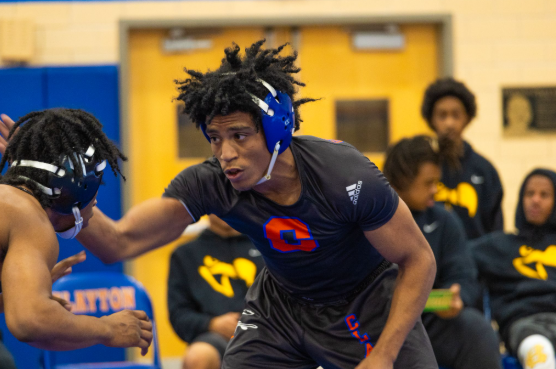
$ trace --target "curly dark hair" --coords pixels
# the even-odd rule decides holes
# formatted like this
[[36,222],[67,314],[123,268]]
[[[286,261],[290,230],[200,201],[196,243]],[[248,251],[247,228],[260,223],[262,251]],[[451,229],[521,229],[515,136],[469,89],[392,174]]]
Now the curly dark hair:
[[440,99],[447,96],[452,96],[458,98],[464,106],[470,121],[476,116],[477,108],[474,94],[462,83],[450,77],[437,79],[434,83],[430,84],[426,90],[421,108],[422,117],[426,120],[430,128],[434,130],[432,126],[432,116],[435,103]]
[[425,163],[432,163],[439,166],[446,162],[450,168],[457,168],[460,166],[458,148],[452,141],[446,138],[437,139],[426,135],[419,135],[409,138],[405,138],[401,140],[394,145],[389,147],[386,153],[386,158],[383,170],[384,175],[395,189],[403,191],[409,188],[417,176],[421,167]]
[[[95,149],[94,157],[96,161],[106,160],[110,165],[115,175],[120,174],[125,179],[118,166],[118,159],[127,160],[113,142],[108,139],[102,130],[102,124],[92,115],[82,110],[57,108],[48,110],[32,112],[20,118],[14,125],[9,134],[9,144],[0,162],[0,173],[6,164],[19,160],[35,160],[61,166],[63,157],[66,156],[71,157],[74,152],[84,154],[92,143]],[[46,186],[48,179],[48,172],[37,168],[17,166],[8,169],[4,176],[0,176],[0,184],[16,185],[25,185],[31,190],[43,208],[49,208],[52,204],[52,199],[40,190],[34,181]],[[76,175],[83,175],[81,165],[75,165]],[[22,176],[33,180],[30,181],[20,177]],[[19,126],[19,130],[15,135],[14,133]]]
[[227,115],[234,112],[242,112],[249,113],[254,119],[257,129],[261,128],[262,116],[262,111],[252,100],[250,93],[263,100],[269,92],[258,79],[266,81],[277,90],[287,94],[292,100],[295,113],[294,128],[298,131],[301,120],[298,110],[299,105],[316,100],[308,98],[293,100],[296,89],[294,85],[305,86],[305,84],[295,79],[292,75],[301,71],[293,64],[297,58],[297,52],[284,57],[279,55],[287,44],[282,45],[275,49],[262,49],[265,40],[263,39],[246,48],[244,57],[240,57],[240,47],[233,42],[232,47],[224,49],[225,55],[219,68],[215,71],[209,71],[205,73],[185,68],[184,70],[192,77],[184,80],[175,80],[180,93],[176,100],[182,101],[185,105],[183,110],[198,127],[203,123],[209,124],[216,115]]

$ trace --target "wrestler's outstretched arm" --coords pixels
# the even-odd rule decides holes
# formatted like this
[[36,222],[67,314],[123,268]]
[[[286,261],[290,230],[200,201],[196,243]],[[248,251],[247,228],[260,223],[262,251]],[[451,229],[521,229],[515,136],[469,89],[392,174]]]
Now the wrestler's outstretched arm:
[[389,222],[375,230],[365,232],[366,237],[382,256],[392,262],[398,264],[399,272],[388,319],[384,329],[371,354],[355,369],[391,369],[396,358],[408,334],[421,314],[434,282],[436,271],[436,264],[433,252],[414,220],[406,204],[400,199],[396,212]]
[[17,339],[38,348],[50,350],[72,350],[99,344],[114,347],[140,347],[145,355],[152,340],[152,324],[143,311],[126,310],[100,318],[82,315],[74,315],[52,298],[52,277],[51,272],[58,256],[58,247],[57,238],[47,215],[36,202],[25,199],[4,198],[0,202],[2,210],[0,214],[0,244],[8,250],[3,264],[1,277],[5,318],[8,328]]
[[94,210],[94,216],[90,219],[88,227],[83,229],[76,238],[96,256],[106,263],[113,263],[137,256],[175,240],[181,235],[187,226],[194,221],[180,201],[173,198],[154,198],[134,206],[118,221],[114,221],[101,212],[96,206]]

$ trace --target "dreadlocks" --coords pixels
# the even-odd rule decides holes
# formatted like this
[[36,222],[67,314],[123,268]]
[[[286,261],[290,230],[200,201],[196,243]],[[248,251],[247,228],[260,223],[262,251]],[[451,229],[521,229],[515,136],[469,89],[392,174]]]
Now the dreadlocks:
[[447,96],[451,96],[458,99],[462,102],[470,121],[476,116],[477,108],[474,94],[468,89],[466,85],[450,77],[446,78],[438,79],[427,88],[421,108],[421,113],[423,117],[427,122],[430,128],[434,130],[432,126],[432,116],[435,103],[440,99]]
[[[128,160],[102,131],[102,124],[92,115],[82,110],[57,108],[29,113],[18,120],[11,130],[8,138],[9,143],[5,153],[0,162],[0,173],[6,164],[21,160],[36,160],[61,166],[64,156],[71,158],[73,153],[84,154],[91,144],[95,147],[94,160],[99,161],[105,160],[109,163],[115,175],[121,174],[117,159]],[[48,179],[48,172],[36,168],[15,166],[9,168],[4,176],[0,178],[0,184],[23,185],[29,187],[43,208],[51,207],[52,200],[38,188],[34,181],[46,186]],[[74,165],[76,174],[83,175],[81,165]],[[21,178],[21,176],[28,177],[31,181]],[[19,126],[19,130],[16,135],[14,133]]]
[[189,115],[198,128],[201,123],[209,124],[215,115],[227,115],[236,111],[249,113],[254,119],[258,129],[261,125],[262,117],[261,109],[252,100],[250,93],[264,100],[269,91],[257,80],[261,79],[267,82],[277,90],[287,94],[292,100],[295,113],[294,128],[298,131],[301,120],[298,111],[298,107],[303,104],[315,100],[309,98],[294,100],[293,96],[296,91],[294,85],[301,86],[306,86],[291,75],[299,72],[300,68],[295,67],[294,63],[297,58],[297,53],[283,57],[278,55],[287,44],[281,46],[275,49],[262,49],[265,39],[255,43],[245,50],[245,56],[241,59],[239,46],[235,44],[231,47],[225,49],[225,56],[220,67],[216,71],[203,73],[185,68],[185,71],[192,77],[181,81],[176,79],[180,93],[176,99],[185,102],[184,112]]
[[385,176],[394,188],[402,191],[408,189],[417,176],[422,165],[429,162],[439,166],[445,161],[450,168],[458,168],[459,164],[459,157],[458,152],[453,142],[446,138],[437,139],[424,135],[419,135],[411,138],[404,138],[387,150],[385,163],[383,170]]

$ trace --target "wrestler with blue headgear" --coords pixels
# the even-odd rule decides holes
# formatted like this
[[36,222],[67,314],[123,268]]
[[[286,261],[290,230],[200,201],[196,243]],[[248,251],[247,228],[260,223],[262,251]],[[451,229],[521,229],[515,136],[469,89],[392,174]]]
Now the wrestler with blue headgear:
[[[118,159],[127,159],[102,131],[101,123],[90,114],[80,110],[64,109],[51,109],[30,113],[18,120],[11,128],[7,148],[4,139],[0,140],[0,151],[4,154],[0,163],[0,172],[8,162],[9,167],[4,176],[0,177],[0,262],[2,291],[0,309],[4,311],[8,328],[15,337],[36,347],[49,350],[70,350],[101,344],[113,347],[141,347],[145,354],[152,339],[152,325],[143,311],[123,311],[101,318],[73,314],[67,311],[68,303],[52,297],[52,279],[51,272],[57,260],[59,248],[56,233],[65,238],[73,238],[85,227],[92,216],[98,190],[106,164],[110,164],[115,174],[119,173]],[[5,127],[13,122],[3,115],[0,130],[5,136]],[[74,261],[83,260],[83,256],[77,256]]]
[[54,212],[64,215],[73,214],[75,221],[75,225],[67,230],[57,233],[60,237],[68,239],[74,238],[82,228],[83,222],[80,211],[88,206],[95,197],[102,180],[103,171],[106,166],[106,159],[99,163],[94,160],[95,147],[91,144],[85,153],[73,152],[71,156],[63,155],[59,166],[39,161],[21,159],[13,162],[10,168],[25,167],[43,170],[48,172],[48,178],[46,186],[28,177],[22,175],[18,178],[27,181],[32,181],[40,191],[47,195],[52,201],[50,209]]
[[407,208],[374,164],[352,146],[344,142],[302,135],[291,137],[300,124],[299,106],[313,99],[297,98],[296,87],[305,85],[295,78],[297,54],[279,55],[286,45],[264,50],[262,40],[247,47],[243,56],[237,44],[227,49],[218,69],[204,72],[187,69],[188,78],[177,82],[184,111],[209,139],[213,157],[183,170],[169,184],[162,198],[149,200],[135,206],[120,220],[114,221],[95,208],[95,221],[78,236],[79,241],[104,261],[116,261],[136,256],[175,240],[187,226],[206,214],[214,214],[251,239],[264,258],[266,265],[250,288],[240,320],[218,368],[314,368],[320,365],[327,368],[378,368],[429,369],[438,368],[429,340],[419,318],[434,280],[435,268],[434,255]]

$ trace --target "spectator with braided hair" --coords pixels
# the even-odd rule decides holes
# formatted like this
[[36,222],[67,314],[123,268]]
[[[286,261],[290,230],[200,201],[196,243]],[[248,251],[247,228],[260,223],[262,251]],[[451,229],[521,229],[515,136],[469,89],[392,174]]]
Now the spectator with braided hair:
[[451,289],[452,298],[448,309],[424,313],[422,317],[423,323],[429,335],[437,361],[440,366],[455,369],[491,369],[502,368],[497,337],[489,324],[480,312],[472,307],[477,297],[478,288],[474,263],[466,244],[467,239],[461,222],[455,215],[434,202],[434,197],[441,174],[440,168],[443,162],[448,161],[447,166],[459,165],[458,154],[451,140],[443,139],[439,142],[434,138],[422,135],[403,139],[388,149],[383,172],[394,188],[410,209],[417,224],[430,244],[438,266],[433,289]]
[[457,149],[459,165],[455,167],[449,167],[445,162],[442,167],[442,176],[438,192],[435,199],[454,211],[462,221],[468,238],[474,239],[491,232],[503,230],[503,216],[501,206],[503,191],[499,176],[493,165],[485,158],[475,151],[468,142],[463,139],[463,131],[476,116],[477,108],[474,94],[461,82],[449,77],[440,79],[429,85],[425,93],[421,110],[422,115],[432,130],[441,138],[451,140]]
[[[16,338],[38,348],[50,350],[71,350],[99,344],[116,347],[141,347],[145,354],[152,339],[152,325],[144,312],[126,310],[101,318],[72,314],[66,301],[52,296],[52,281],[61,276],[72,265],[84,260],[84,253],[75,256],[55,266],[59,249],[56,233],[65,238],[74,237],[81,229],[86,227],[93,214],[96,198],[106,161],[110,164],[115,174],[119,173],[118,159],[126,159],[102,131],[102,125],[92,115],[80,110],[52,109],[28,114],[15,123],[3,114],[0,133],[5,136],[0,142],[3,156],[0,162],[0,172],[8,162],[10,166],[0,181],[0,259],[2,298],[0,310],[4,312],[8,328]],[[6,135],[7,126],[11,126],[10,134]]]
[[[177,82],[185,111],[202,131],[209,142],[214,156],[203,163],[186,168],[170,183],[162,198],[149,200],[135,206],[117,223],[96,210],[89,227],[79,236],[79,241],[106,262],[113,262],[142,254],[178,238],[186,227],[206,214],[214,214],[251,239],[264,258],[266,265],[249,289],[243,311],[223,359],[222,368],[324,368],[425,369],[438,368],[420,316],[434,279],[435,267],[433,254],[406,206],[392,189],[376,166],[350,144],[307,136],[291,137],[301,121],[298,106],[314,99],[296,99],[295,91],[304,84],[293,77],[300,70],[295,66],[296,54],[280,56],[286,45],[273,49],[262,49],[264,39],[248,47],[243,57],[237,44],[225,50],[225,57],[217,70],[204,73],[186,69],[189,78]],[[231,275],[240,275],[240,270],[229,269]]]

